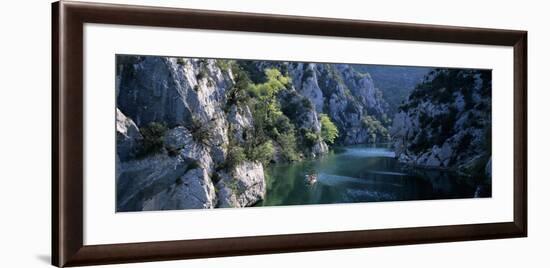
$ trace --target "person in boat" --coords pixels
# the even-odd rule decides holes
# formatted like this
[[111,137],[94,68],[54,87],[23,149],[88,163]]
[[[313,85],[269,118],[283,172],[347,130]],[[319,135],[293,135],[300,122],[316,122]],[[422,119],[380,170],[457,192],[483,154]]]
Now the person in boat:
[[311,185],[315,183],[316,183],[317,179],[317,176],[314,174],[309,174],[307,175],[306,176],[306,182]]

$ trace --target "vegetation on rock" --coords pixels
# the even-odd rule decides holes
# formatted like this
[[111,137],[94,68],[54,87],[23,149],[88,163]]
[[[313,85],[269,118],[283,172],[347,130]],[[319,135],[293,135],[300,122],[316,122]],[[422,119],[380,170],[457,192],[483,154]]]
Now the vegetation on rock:
[[324,141],[330,144],[334,143],[339,134],[338,129],[336,126],[325,113],[320,115],[321,129],[321,134]]
[[166,124],[158,122],[152,122],[147,125],[141,128],[140,131],[143,137],[141,153],[139,154],[142,156],[162,152],[164,145],[164,135],[168,129]]
[[387,129],[383,125],[382,123],[373,117],[368,115],[366,115],[365,117],[364,115],[362,122],[364,125],[368,130],[368,134],[370,138],[371,141],[376,142],[382,142],[389,141],[390,139],[390,135]]

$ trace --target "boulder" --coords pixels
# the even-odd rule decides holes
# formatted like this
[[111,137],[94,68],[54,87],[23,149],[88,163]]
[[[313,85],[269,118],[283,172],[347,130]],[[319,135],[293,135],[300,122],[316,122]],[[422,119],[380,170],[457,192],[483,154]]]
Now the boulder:
[[169,157],[163,154],[157,154],[142,158],[125,162],[117,163],[116,173],[116,189],[117,211],[141,211],[145,201],[165,190],[175,183],[177,179],[184,175],[191,163],[185,161],[180,157]]
[[214,187],[208,175],[207,171],[203,168],[197,168],[187,171],[183,176],[179,178],[170,186],[165,190],[144,201],[143,206],[143,210],[162,210],[185,209],[196,209],[213,208],[214,206],[216,197]]
[[184,127],[181,126],[174,128],[167,131],[164,138],[164,144],[167,150],[172,151],[178,151],[193,143],[192,137],[191,133]]
[[329,150],[329,148],[327,144],[323,141],[319,140],[319,141],[315,143],[311,149],[311,152],[313,157],[317,157],[326,154]]
[[218,207],[244,207],[254,205],[265,197],[266,189],[266,185],[263,167],[261,163],[245,162],[234,168],[231,172],[219,174],[221,179],[216,185],[218,192]]

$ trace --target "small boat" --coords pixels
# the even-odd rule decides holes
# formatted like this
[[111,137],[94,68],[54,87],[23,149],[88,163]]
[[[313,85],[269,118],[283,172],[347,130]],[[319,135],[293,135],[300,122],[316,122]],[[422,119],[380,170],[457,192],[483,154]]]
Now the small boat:
[[305,180],[307,184],[312,185],[316,183],[317,181],[317,176],[314,174],[308,174],[305,176]]

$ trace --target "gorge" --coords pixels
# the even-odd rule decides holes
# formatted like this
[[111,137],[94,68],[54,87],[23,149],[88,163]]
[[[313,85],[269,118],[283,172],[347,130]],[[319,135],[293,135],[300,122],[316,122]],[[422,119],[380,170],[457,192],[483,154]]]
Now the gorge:
[[[116,152],[116,212],[137,211],[312,204],[484,197],[491,196],[491,71],[485,70],[289,62],[122,55],[117,55],[116,72]],[[303,180],[308,176],[315,176],[317,183],[308,186]]]

